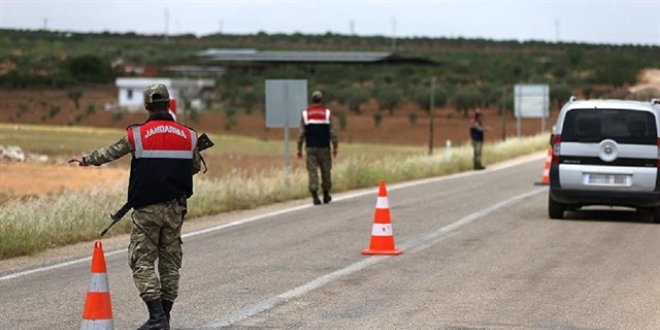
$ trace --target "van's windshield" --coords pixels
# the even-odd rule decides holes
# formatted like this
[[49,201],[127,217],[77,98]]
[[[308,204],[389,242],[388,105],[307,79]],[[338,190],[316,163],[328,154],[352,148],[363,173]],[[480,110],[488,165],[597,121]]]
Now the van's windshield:
[[657,139],[658,137],[655,117],[652,112],[617,109],[601,109],[590,108],[586,109],[573,109],[567,112],[565,118],[562,130],[562,142],[599,142],[605,139],[611,139],[621,144],[640,144],[657,145]]

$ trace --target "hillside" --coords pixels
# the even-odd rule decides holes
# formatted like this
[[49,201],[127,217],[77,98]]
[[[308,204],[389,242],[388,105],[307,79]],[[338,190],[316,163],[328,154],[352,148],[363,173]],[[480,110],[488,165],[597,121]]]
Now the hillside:
[[[428,144],[428,108],[431,77],[436,77],[436,143],[444,143],[445,138],[464,142],[468,113],[476,108],[485,109],[489,124],[495,128],[491,138],[503,137],[503,127],[506,123],[506,135],[515,135],[515,120],[511,118],[513,85],[520,83],[542,83],[550,85],[553,114],[572,93],[581,97],[606,97],[647,99],[660,96],[654,69],[660,69],[660,46],[608,45],[456,39],[406,38],[397,40],[396,54],[433,59],[439,65],[392,65],[322,64],[313,66],[289,65],[265,68],[262,72],[229,71],[217,79],[216,87],[211,96],[212,108],[204,113],[190,113],[191,124],[206,130],[274,139],[283,137],[282,130],[265,130],[263,120],[263,80],[277,78],[308,78],[310,89],[323,89],[334,110],[346,141]],[[263,33],[248,35],[169,36],[167,43],[162,36],[105,33],[95,34],[37,31],[0,30],[0,118],[1,122],[110,126],[120,127],[144,119],[144,114],[105,113],[103,105],[116,100],[117,93],[112,83],[121,73],[116,63],[132,63],[145,66],[206,65],[194,52],[210,48],[251,48],[267,50],[305,50],[392,51],[389,37],[361,37],[331,34],[319,35],[270,35]],[[523,124],[524,133],[535,133],[541,128],[538,119]],[[507,114],[504,121],[500,115],[503,111]]]

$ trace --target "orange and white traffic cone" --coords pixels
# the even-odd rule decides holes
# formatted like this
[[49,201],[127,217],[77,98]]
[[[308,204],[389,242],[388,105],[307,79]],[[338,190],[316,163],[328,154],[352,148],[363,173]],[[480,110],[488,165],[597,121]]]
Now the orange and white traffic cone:
[[80,330],[113,330],[114,328],[111,300],[108,283],[106,266],[103,249],[101,244],[98,240],[95,244],[92,258],[91,269],[92,279],[87,294],[82,317]]
[[535,185],[549,185],[550,183],[549,176],[550,168],[552,160],[552,149],[550,146],[548,149],[548,153],[545,162],[541,182],[536,182]]
[[369,248],[362,251],[362,255],[400,255],[403,251],[395,248],[395,246],[391,221],[388,198],[386,188],[384,181],[381,180],[375,210],[374,221],[372,229],[371,239]]

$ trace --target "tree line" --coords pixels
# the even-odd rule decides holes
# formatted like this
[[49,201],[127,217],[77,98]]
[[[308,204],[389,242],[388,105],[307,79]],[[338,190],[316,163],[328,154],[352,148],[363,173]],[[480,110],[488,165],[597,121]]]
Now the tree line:
[[[392,113],[404,102],[413,102],[423,109],[428,109],[431,77],[437,78],[436,106],[451,105],[463,113],[475,107],[494,107],[511,110],[513,85],[519,83],[550,84],[552,102],[557,106],[575,92],[587,97],[607,96],[635,83],[639,73],[643,68],[660,67],[659,47],[636,45],[598,45],[594,44],[503,41],[455,38],[400,38],[394,51],[397,55],[423,57],[436,61],[438,65],[398,65],[322,64],[313,66],[292,64],[268,67],[264,70],[247,73],[241,70],[230,70],[216,80],[218,101],[232,107],[244,107],[248,112],[263,105],[263,79],[307,79],[311,88],[323,89],[329,99],[345,104],[354,112],[359,113],[361,104],[374,97],[383,110]],[[211,47],[304,50],[390,50],[390,39],[382,36],[360,37],[328,33],[317,35],[293,34],[289,35],[259,33],[251,35],[234,35],[216,34],[199,37],[190,35],[169,36],[167,44],[162,36],[130,33],[76,33],[40,31],[0,30],[0,63],[11,64],[0,70],[0,88],[54,87],[63,89],[78,85],[111,83],[122,73],[111,65],[117,59],[141,65],[203,64],[193,53]]]

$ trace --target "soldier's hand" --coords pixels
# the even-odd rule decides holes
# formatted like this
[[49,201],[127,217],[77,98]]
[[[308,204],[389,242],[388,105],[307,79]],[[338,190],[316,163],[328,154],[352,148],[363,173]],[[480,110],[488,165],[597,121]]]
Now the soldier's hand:
[[336,158],[338,151],[337,147],[336,149],[335,147],[332,152],[333,156],[333,158]]
[[298,150],[297,152],[297,156],[298,158],[302,158],[303,155],[301,150]]
[[74,156],[67,162],[70,163],[78,163],[78,166],[88,166],[88,165],[84,163],[83,156]]

